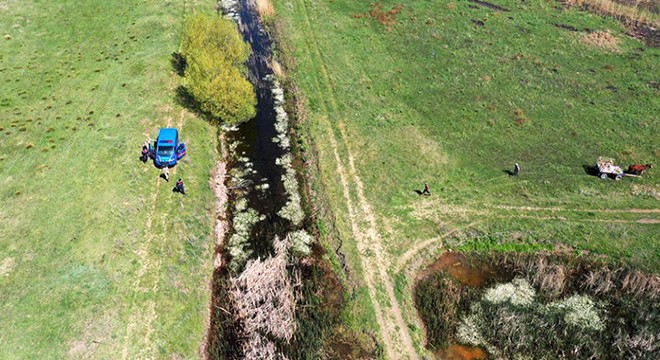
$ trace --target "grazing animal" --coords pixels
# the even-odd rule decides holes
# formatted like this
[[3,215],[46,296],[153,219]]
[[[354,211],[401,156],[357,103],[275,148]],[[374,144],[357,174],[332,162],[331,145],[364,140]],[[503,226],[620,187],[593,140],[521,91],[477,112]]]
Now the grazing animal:
[[637,175],[641,175],[647,170],[651,168],[652,168],[652,164],[644,164],[646,165],[638,164],[632,164],[634,165],[630,165],[627,171],[629,173]]

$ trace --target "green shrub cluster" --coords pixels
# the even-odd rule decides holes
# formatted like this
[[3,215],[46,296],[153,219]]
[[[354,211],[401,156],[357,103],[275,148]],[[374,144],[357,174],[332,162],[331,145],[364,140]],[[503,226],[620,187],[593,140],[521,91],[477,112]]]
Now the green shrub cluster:
[[415,304],[425,325],[429,349],[442,349],[453,343],[458,343],[482,347],[494,358],[521,359],[655,359],[660,358],[660,304],[657,300],[660,293],[658,276],[624,268],[612,269],[603,264],[565,256],[531,255],[527,256],[492,253],[480,256],[473,253],[471,257],[487,264],[495,264],[496,271],[506,277],[480,288],[473,288],[462,284],[447,273],[440,271],[420,280],[415,287]]
[[187,89],[197,102],[200,110],[228,124],[236,124],[250,119],[256,115],[256,98],[252,84],[243,75],[244,67],[250,51],[249,47],[241,38],[233,22],[216,16],[212,17],[200,14],[190,18],[185,24],[182,43],[182,52],[187,64],[185,71]]

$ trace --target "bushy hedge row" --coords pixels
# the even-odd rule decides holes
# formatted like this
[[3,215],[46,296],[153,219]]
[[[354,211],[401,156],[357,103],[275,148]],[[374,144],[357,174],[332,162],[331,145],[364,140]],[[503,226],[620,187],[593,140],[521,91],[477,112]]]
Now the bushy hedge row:
[[198,103],[200,110],[221,121],[228,124],[236,124],[250,119],[256,115],[256,98],[252,84],[245,77],[245,64],[250,52],[249,46],[242,40],[233,22],[216,16],[196,15],[187,20],[184,28],[181,52],[185,59],[187,65],[185,70],[186,88]]

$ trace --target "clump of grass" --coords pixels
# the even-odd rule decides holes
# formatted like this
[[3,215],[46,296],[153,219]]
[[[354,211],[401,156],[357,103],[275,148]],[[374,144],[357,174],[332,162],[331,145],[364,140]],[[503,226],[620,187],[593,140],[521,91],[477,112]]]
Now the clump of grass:
[[250,0],[250,2],[257,11],[260,17],[264,20],[271,18],[275,15],[275,10],[270,0]]
[[284,77],[284,70],[280,64],[277,60],[273,59],[271,62],[271,68],[273,72],[274,75],[279,79],[283,79]]
[[[610,0],[567,0],[567,3],[580,6],[589,10],[619,18],[623,18],[640,23],[647,23],[656,26],[660,26],[660,18],[657,13],[654,13],[650,10],[652,6],[645,6],[643,1],[639,1],[633,2],[634,6],[627,3]],[[651,5],[653,2],[649,2]]]
[[25,148],[28,149],[30,149],[34,147],[35,146],[31,143],[27,143],[29,144],[26,144]]
[[265,219],[265,215],[260,215],[253,209],[247,207],[247,200],[243,198],[237,201],[233,222],[233,227],[234,233],[230,236],[227,247],[232,258],[230,265],[232,270],[237,271],[243,267],[252,254],[249,248],[250,233],[254,224]]
[[457,337],[462,343],[484,347],[491,354],[497,357],[518,358],[533,354],[541,358],[561,358],[564,349],[571,349],[572,355],[581,358],[601,358],[604,351],[600,341],[604,325],[603,316],[605,312],[596,305],[588,296],[578,295],[562,300],[545,304],[537,301],[535,291],[525,279],[517,278],[513,282],[497,285],[487,290],[479,302],[472,305],[469,314],[463,318],[457,330]]
[[619,39],[613,35],[608,31],[596,31],[594,32],[587,33],[582,36],[582,41],[587,44],[594,46],[613,52],[619,52]]

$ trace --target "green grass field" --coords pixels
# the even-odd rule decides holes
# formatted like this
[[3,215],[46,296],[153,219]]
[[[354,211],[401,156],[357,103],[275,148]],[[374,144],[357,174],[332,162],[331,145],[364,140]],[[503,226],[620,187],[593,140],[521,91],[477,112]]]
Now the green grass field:
[[[217,134],[214,127],[182,109],[175,101],[175,88],[183,81],[171,70],[171,54],[178,50],[182,20],[194,11],[212,11],[212,1],[111,1],[0,1],[0,31],[3,35],[0,56],[0,282],[0,359],[124,358],[195,358],[203,338],[207,319],[213,238],[211,234],[213,196],[208,186],[210,171],[216,157]],[[189,149],[188,157],[175,168],[172,178],[183,177],[189,194],[185,198],[171,192],[174,182],[164,183],[151,163],[144,165],[137,159],[146,135],[156,136],[159,127],[178,126]]]
[[[322,1],[278,0],[277,5],[283,48],[292,77],[306,98],[308,114],[303,126],[311,137],[319,158],[319,182],[337,218],[337,227],[352,267],[359,272],[350,280],[375,292],[359,291],[352,301],[354,323],[372,330],[382,327],[372,318],[380,306],[384,324],[395,323],[395,329],[380,330],[382,342],[391,342],[394,354],[422,353],[423,338],[410,298],[411,277],[441,248],[528,251],[551,249],[601,256],[655,273],[660,265],[660,193],[658,169],[652,169],[641,178],[603,181],[586,173],[600,155],[613,157],[622,164],[657,162],[660,151],[660,98],[658,90],[658,59],[660,51],[627,36],[624,27],[613,19],[559,6],[557,2],[499,0],[496,4],[511,11],[497,11],[465,1],[381,1],[383,13],[400,3],[403,7],[378,21],[378,12],[369,1]],[[585,38],[587,31],[610,31],[606,48],[590,44]],[[429,182],[433,196],[420,198],[413,190],[422,190],[424,182]],[[516,161],[523,167],[519,177],[506,175]],[[558,27],[563,24],[577,28],[575,32]]]

